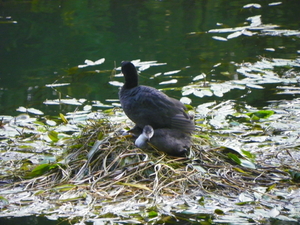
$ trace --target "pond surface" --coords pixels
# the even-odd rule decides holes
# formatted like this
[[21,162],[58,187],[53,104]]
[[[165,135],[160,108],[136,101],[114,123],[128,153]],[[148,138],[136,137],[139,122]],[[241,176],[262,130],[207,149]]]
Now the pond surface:
[[[17,115],[29,108],[32,114],[39,114],[35,109],[41,110],[45,115],[56,115],[82,109],[88,105],[93,105],[92,111],[109,107],[118,106],[118,91],[123,79],[118,68],[122,60],[134,60],[140,72],[140,83],[161,89],[170,96],[179,98],[195,107],[201,104],[215,100],[219,108],[211,107],[223,112],[222,101],[231,100],[236,103],[245,103],[259,109],[270,105],[278,100],[298,98],[300,94],[299,77],[300,60],[299,0],[276,2],[269,0],[254,2],[246,0],[232,1],[211,0],[159,1],[155,0],[131,1],[104,0],[100,1],[91,0],[55,1],[42,0],[30,1],[8,1],[0,1],[0,29],[1,33],[0,48],[0,115]],[[289,148],[298,149],[298,109],[299,101],[295,100],[295,106],[285,102],[277,112],[284,114],[284,107],[290,108],[296,118],[294,123],[281,122],[278,130],[282,129],[283,124],[287,126],[286,130],[294,130],[288,134],[297,141]],[[19,224],[21,220],[27,224],[65,224],[66,220],[52,221],[42,217],[29,216],[20,218],[0,218],[0,223]],[[297,224],[293,222],[270,219],[270,223],[283,224]],[[52,104],[57,99],[63,99],[63,104]],[[225,220],[215,220],[220,224],[231,224]],[[277,138],[281,142],[286,136],[286,132]],[[218,117],[212,112],[211,120]],[[270,142],[275,142],[275,133],[272,138]],[[247,140],[246,134],[240,139]],[[250,144],[255,141],[249,139]],[[257,139],[265,137],[260,135]]]
[[[123,81],[123,77],[112,77],[113,69],[119,66],[121,61],[127,60],[155,61],[166,64],[141,72],[140,83],[166,89],[166,93],[174,97],[181,97],[181,87],[193,83],[193,78],[204,73],[208,82],[222,82],[242,78],[236,70],[236,64],[244,62],[256,62],[259,57],[281,58],[293,60],[297,58],[300,50],[299,33],[289,35],[281,34],[264,35],[257,29],[253,35],[244,35],[224,41],[213,37],[227,37],[229,33],[221,33],[208,32],[214,29],[233,28],[250,25],[252,17],[259,16],[263,25],[275,25],[281,30],[295,30],[299,28],[300,16],[298,10],[299,2],[295,0],[282,2],[262,1],[257,4],[247,0],[239,1],[200,0],[178,1],[118,1],[114,0],[96,1],[41,1],[1,1],[0,26],[1,33],[0,48],[0,114],[17,115],[16,109],[20,106],[40,109],[46,114],[56,115],[61,112],[73,111],[76,107],[46,105],[42,103],[47,99],[74,98],[100,101],[104,104],[111,104],[111,99],[117,99],[119,86],[112,86],[109,81]],[[264,106],[268,100],[291,98],[299,95],[284,94],[276,95],[276,85],[268,82],[263,89],[249,88],[227,92],[222,98],[214,95],[201,98],[190,95],[193,107],[210,100],[241,99],[251,105]],[[94,61],[105,57],[105,61],[102,65],[78,68],[87,59]],[[70,83],[70,85],[54,89],[44,86],[53,83]],[[167,76],[149,77],[159,72],[177,71],[181,72]],[[176,78],[177,83],[158,84]]]

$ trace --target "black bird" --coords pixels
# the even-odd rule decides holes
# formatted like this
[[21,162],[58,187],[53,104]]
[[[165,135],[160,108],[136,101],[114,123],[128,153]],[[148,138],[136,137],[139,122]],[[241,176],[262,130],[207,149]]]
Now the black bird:
[[143,149],[147,149],[148,147],[148,143],[149,143],[151,147],[155,148],[157,150],[162,151],[170,155],[177,156],[182,156],[186,154],[188,149],[191,145],[191,138],[188,134],[176,129],[170,129],[166,128],[156,129],[154,130],[150,125],[146,125],[143,130],[143,131],[136,140],[135,143],[136,146]]
[[144,126],[149,125],[155,129],[162,128],[177,129],[190,134],[195,128],[194,123],[190,116],[185,112],[186,108],[181,102],[173,98],[167,96],[167,95],[152,87],[139,85],[138,82],[138,74],[136,68],[131,62],[126,61],[122,63],[122,72],[125,78],[125,82],[119,93],[119,97],[121,105],[125,113],[136,125],[134,128],[129,131],[139,135],[144,127]]

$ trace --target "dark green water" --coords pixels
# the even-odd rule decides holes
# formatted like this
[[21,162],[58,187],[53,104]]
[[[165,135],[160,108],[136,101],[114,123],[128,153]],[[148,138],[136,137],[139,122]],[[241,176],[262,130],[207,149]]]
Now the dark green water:
[[[84,98],[88,100],[99,100],[107,105],[106,99],[117,99],[118,87],[110,85],[109,81],[123,81],[122,77],[111,77],[114,67],[119,66],[121,61],[139,59],[146,61],[154,60],[167,65],[151,68],[141,74],[140,82],[158,88],[170,88],[166,94],[175,97],[181,97],[181,90],[171,90],[189,84],[197,74],[206,73],[208,81],[224,81],[242,78],[237,73],[234,64],[245,62],[255,62],[261,57],[291,59],[299,58],[300,44],[299,35],[289,36],[281,35],[275,36],[267,35],[242,36],[224,42],[213,39],[214,35],[223,36],[223,34],[207,33],[212,29],[246,26],[248,17],[260,15],[263,23],[279,25],[281,29],[298,30],[300,21],[299,0],[287,0],[278,5],[270,6],[271,0],[257,1],[262,8],[243,8],[243,6],[254,2],[246,0],[225,1],[219,0],[181,0],[165,1],[145,0],[141,1],[99,0],[85,0],[57,1],[53,0],[19,1],[0,1],[0,115],[18,115],[16,109],[20,106],[36,108],[53,115],[74,110],[73,106],[65,107],[47,106],[42,103],[47,99],[68,98]],[[275,95],[276,84],[269,83],[262,89],[250,89],[229,91],[222,98],[214,96],[202,98],[192,97],[192,106],[212,100],[232,99],[244,101],[253,106],[265,106],[271,100],[300,97],[296,95]],[[23,218],[0,218],[0,224],[67,224],[66,221],[50,221],[45,218],[35,216]],[[174,75],[180,82],[163,86],[157,84],[168,79],[165,75],[149,79],[154,73],[178,70],[182,71]],[[107,59],[103,65],[79,69],[75,68],[87,59],[95,61],[101,58]],[[59,83],[68,82],[72,85],[59,88],[61,95],[44,85],[55,82]],[[277,51],[266,51],[265,48],[273,48]],[[222,63],[218,68],[213,66]],[[94,71],[100,69],[100,74]]]
[[[264,25],[269,23],[279,25],[283,29],[299,29],[299,0],[289,0],[275,6],[268,6],[273,1],[259,1],[261,8],[242,8],[252,1],[229,1],[212,0],[158,1],[151,0],[137,1],[124,1],[110,0],[96,1],[90,0],[56,1],[40,0],[38,1],[0,1],[0,29],[1,33],[0,46],[0,114],[19,114],[15,110],[20,106],[37,108],[48,114],[56,114],[62,111],[72,110],[72,108],[65,108],[61,109],[55,106],[47,106],[43,104],[43,100],[59,98],[58,93],[44,86],[55,82],[58,78],[58,83],[70,81],[71,85],[60,89],[63,99],[67,95],[73,98],[84,98],[90,100],[99,100],[104,103],[106,99],[117,99],[118,88],[109,84],[110,80],[122,81],[122,78],[111,78],[111,73],[115,63],[118,67],[121,61],[139,59],[143,61],[155,60],[168,65],[149,69],[141,74],[141,83],[157,87],[159,82],[164,81],[167,77],[161,76],[151,80],[148,78],[154,73],[181,69],[179,83],[166,85],[164,87],[181,87],[191,82],[193,77],[202,73],[207,74],[207,80],[229,80],[233,79],[235,72],[232,62],[236,63],[256,61],[258,56],[294,59],[299,55],[296,51],[300,49],[299,37],[243,36],[226,42],[214,40],[208,30],[223,27],[235,27],[244,25],[249,16],[261,15]],[[262,106],[266,104],[266,100],[272,100],[280,98],[290,98],[296,96],[273,96],[273,84],[262,90],[232,92],[225,95],[225,99],[237,99],[244,94],[244,100],[251,104]],[[96,60],[102,58],[106,59],[104,64],[86,69],[74,70],[70,69],[84,63],[85,59]],[[213,99],[222,100],[214,96],[201,99],[194,98],[192,105],[196,105]],[[180,91],[168,91],[167,94],[177,97],[181,96]],[[282,46],[274,52],[265,51],[265,48],[275,48]],[[102,73],[93,73],[94,70],[108,70]],[[223,63],[220,67],[213,69],[217,63]],[[224,76],[221,72],[229,72],[229,76]],[[199,32],[195,35],[188,34],[191,32]],[[222,27],[216,24],[223,23]]]

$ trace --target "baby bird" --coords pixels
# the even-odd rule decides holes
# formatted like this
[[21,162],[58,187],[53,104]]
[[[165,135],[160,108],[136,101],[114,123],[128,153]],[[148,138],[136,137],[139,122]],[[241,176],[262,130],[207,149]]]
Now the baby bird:
[[148,143],[157,150],[162,151],[170,155],[177,156],[184,156],[187,152],[188,149],[191,145],[191,139],[190,135],[179,130],[166,128],[154,129],[150,125],[146,125],[143,130],[142,132],[136,140],[135,145],[140,148],[145,149],[148,147]]

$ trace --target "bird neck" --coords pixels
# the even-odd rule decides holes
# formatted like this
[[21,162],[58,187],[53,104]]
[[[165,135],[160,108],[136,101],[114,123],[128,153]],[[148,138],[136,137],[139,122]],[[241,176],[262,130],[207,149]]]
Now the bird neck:
[[136,75],[128,77],[125,78],[125,82],[124,86],[126,89],[130,89],[135,87],[138,86],[138,76],[136,73]]
[[141,134],[140,134],[138,138],[135,140],[135,144],[137,147],[141,147],[145,145],[148,139],[143,133]]

